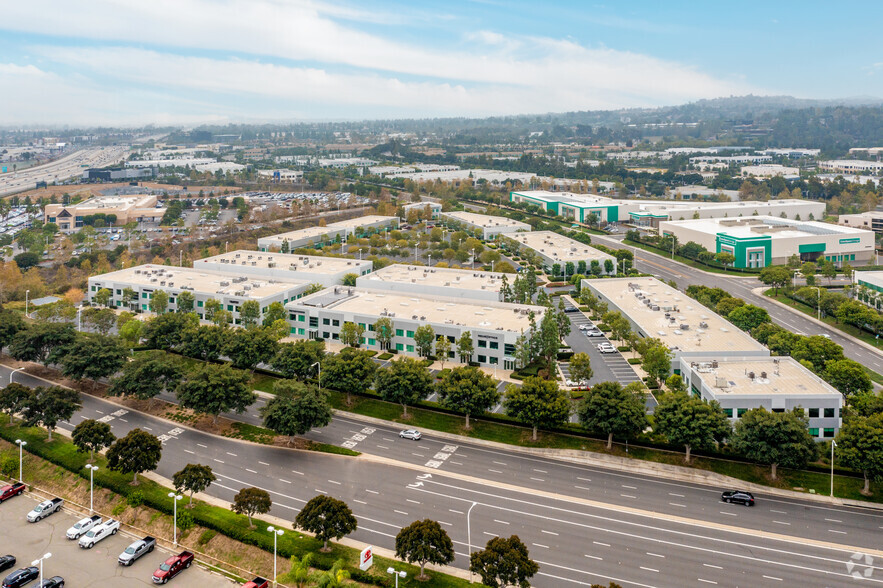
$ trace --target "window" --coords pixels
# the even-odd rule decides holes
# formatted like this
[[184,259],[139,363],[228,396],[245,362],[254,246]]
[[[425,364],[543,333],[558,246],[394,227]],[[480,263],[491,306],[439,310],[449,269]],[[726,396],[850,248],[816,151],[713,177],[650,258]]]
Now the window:
[[375,330],[373,324],[368,324],[367,327],[367,331],[372,332]]
[[826,438],[833,438],[834,436],[834,428],[824,428],[823,431],[823,437]]
[[232,304],[228,304],[227,306],[227,310],[231,312],[234,310],[234,306]]
[[297,317],[297,321],[300,322],[305,322],[305,315],[298,315]]
[[487,359],[485,355],[478,355],[478,363],[487,363]]
[[731,408],[724,408],[723,411],[728,418],[732,418],[733,416],[733,409]]
[[478,347],[482,348],[486,348],[487,346],[487,342],[484,340],[479,339],[478,342]]
[[499,343],[495,341],[491,341],[490,343],[489,341],[489,348],[492,349],[498,349],[499,347]]
[[146,304],[142,304],[142,310],[145,311],[148,309],[148,305]]
[[809,430],[809,434],[813,437],[819,437],[819,428],[810,428]]
[[819,408],[809,408],[808,410],[808,414],[809,418],[818,418],[819,416]]
[[402,329],[396,329],[395,332],[396,336],[399,337],[403,337],[404,335],[404,330]]
[[310,317],[309,320],[309,327],[313,328],[317,328],[319,326],[318,323],[318,317]]
[[747,411],[749,409],[745,408],[737,408],[737,418],[741,418]]
[[412,354],[415,350],[415,349],[414,345],[406,345],[406,348],[407,352],[412,352]]
[[366,329],[366,324],[364,323],[358,323],[358,324],[362,329]]
[[338,340],[339,338],[339,334],[337,333],[333,333],[332,336],[332,340]]
[[489,363],[492,365],[496,365],[499,363],[499,359],[496,357],[490,357],[489,359]]
[[123,293],[122,292],[120,289],[116,289],[116,295],[119,296]]
[[330,325],[330,319],[328,318],[323,318],[322,320],[322,324],[325,325]]
[[395,347],[397,351],[403,351],[404,349],[404,345],[400,343],[396,343]]
[[174,304],[175,302],[175,298],[169,298],[168,303],[170,304]]
[[141,294],[141,298],[143,299],[147,299],[148,297],[147,293],[146,292],[142,292]]
[[834,418],[835,416],[835,408],[824,408],[824,417],[827,418]]
[[784,413],[786,409],[782,408],[773,408],[772,411],[774,413]]
[[414,336],[414,331],[408,330],[407,333],[407,337],[409,338],[413,338]]
[[292,334],[296,334],[296,329],[295,327],[291,327],[290,332]]
[[340,326],[340,322],[339,319],[333,319],[332,322],[332,326]]
[[504,354],[508,356],[510,356],[514,355],[515,351],[515,345],[511,344],[505,344],[504,347]]
[[197,302],[197,306],[200,308],[204,307],[204,301],[200,301],[202,300],[198,301]]
[[328,339],[330,335],[329,332],[323,332],[322,336],[323,336],[324,339]]
[[376,345],[376,339],[370,338],[368,340],[368,344],[369,346],[373,346]]
[[303,328],[298,328],[297,330],[297,334],[300,335],[305,335],[305,329]]

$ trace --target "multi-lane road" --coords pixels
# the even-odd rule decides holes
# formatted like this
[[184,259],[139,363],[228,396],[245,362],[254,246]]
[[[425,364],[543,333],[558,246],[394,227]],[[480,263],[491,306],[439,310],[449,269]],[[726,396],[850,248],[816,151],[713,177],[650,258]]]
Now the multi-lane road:
[[[352,447],[364,455],[355,458],[261,446],[209,435],[84,395],[84,407],[70,422],[59,425],[68,431],[83,418],[104,419],[118,437],[139,426],[164,439],[164,454],[157,472],[168,479],[187,462],[210,464],[218,478],[207,493],[228,501],[241,487],[256,486],[269,490],[274,502],[272,514],[291,521],[305,502],[319,493],[336,496],[350,504],[360,523],[352,539],[391,549],[398,529],[422,517],[438,520],[452,537],[457,555],[454,565],[465,569],[470,542],[467,512],[473,551],[493,536],[518,534],[542,567],[533,584],[541,587],[578,586],[615,581],[625,586],[683,586],[705,584],[725,586],[840,586],[860,583],[850,573],[871,571],[866,583],[883,583],[883,568],[867,567],[863,553],[876,554],[883,511],[759,495],[757,507],[749,508],[719,502],[721,489],[558,461],[462,441],[434,439],[430,431],[419,442],[398,438],[398,428],[365,423],[348,416],[338,416],[328,427],[310,434],[310,438]],[[24,373],[15,373],[15,380],[33,386],[45,383]],[[7,383],[10,369],[0,366],[0,382]],[[858,551],[861,565],[846,567]]]
[[79,176],[85,168],[98,168],[114,165],[124,160],[129,150],[128,146],[109,146],[105,147],[94,147],[77,150],[54,161],[46,164],[29,168],[19,172],[10,172],[0,175],[0,197],[28,190],[35,189],[37,182],[46,182],[50,184],[63,181],[75,176]]

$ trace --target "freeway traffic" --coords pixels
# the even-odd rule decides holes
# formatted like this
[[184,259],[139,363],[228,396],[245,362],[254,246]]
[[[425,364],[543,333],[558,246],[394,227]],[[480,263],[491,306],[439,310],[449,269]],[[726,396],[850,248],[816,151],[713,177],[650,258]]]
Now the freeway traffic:
[[[733,586],[844,585],[854,582],[846,565],[856,550],[874,550],[883,520],[883,511],[821,504],[757,494],[758,505],[751,508],[720,503],[720,489],[590,467],[463,442],[433,439],[430,431],[419,441],[399,439],[395,426],[368,425],[354,418],[339,415],[329,426],[308,436],[329,443],[351,446],[365,455],[353,458],[256,445],[201,433],[85,395],[83,409],[71,420],[74,424],[87,417],[108,421],[117,437],[138,426],[164,439],[164,454],[157,472],[168,479],[188,462],[210,464],[219,479],[207,493],[227,501],[242,487],[254,485],[268,490],[275,501],[272,514],[291,521],[305,501],[322,492],[347,501],[361,523],[352,539],[391,549],[398,529],[412,521],[428,517],[440,521],[451,536],[457,550],[455,565],[464,568],[469,547],[465,516],[474,502],[471,524],[473,551],[494,535],[519,534],[541,567],[535,586],[585,585],[600,581],[615,581],[626,586],[663,586],[705,583]],[[34,386],[46,383],[23,373],[16,373],[15,381]],[[883,583],[883,574],[876,568],[871,568],[871,582]],[[9,368],[0,368],[0,381],[9,381]],[[60,426],[72,431],[71,422]]]
[[79,149],[66,155],[55,161],[18,172],[10,172],[0,175],[0,197],[28,190],[35,189],[37,182],[46,182],[50,184],[63,181],[75,176],[79,176],[85,168],[94,168],[111,166],[119,163],[125,159],[125,155],[130,149],[126,146],[110,146]]

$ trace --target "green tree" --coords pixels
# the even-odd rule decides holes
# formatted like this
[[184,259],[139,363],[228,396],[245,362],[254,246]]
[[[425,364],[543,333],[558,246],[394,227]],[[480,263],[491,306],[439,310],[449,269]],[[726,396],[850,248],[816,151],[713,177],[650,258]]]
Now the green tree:
[[403,408],[403,417],[408,418],[407,404],[415,404],[426,397],[431,393],[433,384],[433,377],[420,361],[407,357],[403,357],[390,363],[388,367],[378,369],[375,378],[375,389],[385,401],[399,403]]
[[274,385],[275,396],[260,410],[264,426],[278,434],[288,436],[288,446],[291,442],[294,435],[305,435],[311,429],[327,426],[331,421],[333,414],[326,394],[314,386],[304,384],[295,380],[278,380]]
[[427,358],[432,355],[432,349],[435,338],[435,333],[431,325],[426,324],[421,326],[416,329],[414,336],[415,345],[418,355],[422,357]]
[[365,330],[362,326],[354,322],[349,321],[345,321],[341,328],[339,336],[342,344],[352,347],[358,347],[362,340]]
[[130,348],[136,346],[141,340],[143,328],[143,323],[139,320],[131,320],[118,327],[119,338],[123,342]]
[[436,340],[435,344],[436,354],[437,358],[440,360],[442,369],[444,369],[444,363],[449,359],[452,347],[452,342],[444,335],[439,335]]
[[38,387],[30,394],[22,411],[26,426],[42,426],[46,428],[48,433],[48,440],[52,441],[52,433],[59,421],[69,420],[82,406],[79,393],[77,391],[59,386]]
[[775,294],[778,295],[778,290],[787,286],[791,283],[792,273],[786,266],[768,266],[761,269],[758,278],[762,283],[775,289]]
[[230,331],[226,328],[213,325],[199,325],[186,328],[182,335],[182,339],[178,350],[182,355],[206,361],[216,361],[224,351]]
[[345,569],[345,561],[342,559],[335,561],[331,568],[319,576],[317,583],[317,588],[343,588],[349,584],[347,581],[351,576],[350,572]]
[[158,438],[139,428],[131,430],[125,437],[117,439],[107,452],[108,468],[113,471],[119,471],[123,473],[133,473],[133,486],[138,484],[137,474],[147,471],[152,471],[158,466],[162,453],[162,444]]
[[764,323],[771,322],[768,312],[764,309],[750,304],[747,304],[734,309],[726,318],[736,326],[744,331],[748,331]]
[[248,518],[250,529],[256,528],[252,521],[252,516],[259,514],[265,514],[270,511],[272,503],[269,493],[265,490],[253,486],[248,488],[243,488],[234,496],[234,500],[231,506],[231,510],[238,514],[245,514]]
[[120,374],[112,380],[108,393],[113,396],[127,396],[150,401],[163,392],[174,390],[182,378],[183,370],[180,361],[159,351],[153,351],[137,355],[134,359],[123,366]]
[[823,379],[843,394],[848,403],[857,395],[873,392],[873,383],[861,364],[851,359],[826,361],[824,372],[821,374]]
[[102,306],[108,307],[111,306],[112,296],[112,291],[106,288],[102,288],[97,291],[93,297],[94,302]]
[[186,375],[177,386],[176,395],[182,407],[213,416],[213,423],[217,424],[220,413],[233,411],[241,413],[257,399],[250,386],[251,376],[246,372],[234,369],[226,365],[204,364]]
[[86,379],[96,380],[113,375],[127,362],[128,354],[126,348],[121,345],[118,339],[102,335],[80,334],[70,345],[65,348],[65,353],[59,358],[62,366],[62,375],[78,381]]
[[651,385],[658,385],[659,381],[664,381],[670,373],[673,353],[663,344],[657,340],[657,344],[649,345],[642,353],[642,367],[649,377]]
[[718,442],[727,437],[731,430],[728,419],[716,401],[707,402],[697,397],[683,393],[669,393],[664,396],[655,410],[656,431],[668,440],[671,444],[685,446],[685,462],[689,463],[692,449],[710,449]]
[[316,375],[315,363],[321,363],[325,356],[325,342],[321,340],[299,340],[292,343],[280,343],[278,353],[270,362],[271,367],[288,379],[304,379]]
[[550,428],[564,423],[570,415],[571,409],[570,399],[559,387],[555,380],[545,380],[532,376],[525,379],[520,387],[510,383],[506,388],[504,404],[506,414],[532,427],[532,440],[537,441],[537,427]]
[[187,328],[198,326],[198,319],[194,314],[188,313],[183,314],[171,313],[152,317],[143,328],[143,337],[147,346],[156,349],[169,350],[177,348],[180,344]]
[[9,346],[9,355],[16,360],[37,362],[46,365],[52,353],[64,349],[76,339],[76,332],[71,324],[42,323],[38,322],[30,325],[25,329],[16,333]]
[[94,328],[100,335],[107,335],[117,322],[117,315],[113,310],[106,308],[96,308],[88,308],[82,311],[82,321],[90,328]]
[[435,386],[442,405],[448,408],[466,414],[465,429],[470,429],[470,416],[479,416],[493,407],[500,401],[500,394],[495,380],[477,368],[471,367],[458,367],[443,373]]
[[365,351],[346,348],[341,353],[331,356],[326,356],[321,365],[321,378],[323,383],[330,388],[343,391],[347,394],[347,404],[351,404],[351,393],[364,394],[372,385],[377,368],[377,364],[373,361],[372,356]]
[[271,327],[275,321],[280,320],[287,322],[288,314],[283,304],[277,301],[270,304],[267,308],[261,323],[263,327]]
[[[844,359],[843,348],[833,341],[820,335],[805,337],[800,337],[796,339],[790,351],[791,356],[798,361],[805,361],[812,365],[812,369],[819,374],[825,369],[828,361]],[[772,341],[769,346],[772,350]]]
[[593,376],[593,370],[591,366],[591,360],[589,354],[580,351],[572,356],[569,363],[569,371],[572,381],[579,383],[588,382]]
[[817,455],[816,443],[807,430],[808,422],[800,409],[787,412],[768,412],[764,407],[748,410],[737,422],[730,443],[733,449],[742,456],[755,462],[771,466],[771,479],[777,479],[777,469],[779,465],[794,469],[803,469],[809,461],[814,460]]
[[173,475],[173,483],[174,487],[177,492],[189,492],[189,499],[188,508],[192,508],[193,494],[197,492],[203,492],[217,479],[210,466],[199,464],[187,464],[184,468]]
[[416,578],[420,581],[424,581],[429,579],[425,572],[425,564],[446,565],[453,561],[455,554],[452,541],[446,532],[439,523],[430,519],[416,521],[401,529],[395,539],[396,557],[412,564],[417,563],[420,567],[420,573]]
[[185,290],[178,293],[176,300],[177,311],[181,313],[188,313],[193,312],[195,301],[194,295],[189,291]]
[[30,402],[30,398],[33,393],[33,389],[13,381],[3,388],[0,388],[0,410],[8,414],[10,418],[11,425],[15,414],[21,413]]
[[111,431],[110,425],[106,423],[91,419],[86,419],[77,424],[72,433],[72,441],[79,451],[84,452],[88,451],[90,455],[90,463],[94,458],[94,452],[103,450],[113,444],[117,437]]
[[138,293],[133,289],[129,287],[123,289],[121,302],[122,302],[124,306],[130,310],[134,310],[137,309],[138,299]]
[[870,495],[870,481],[879,482],[883,477],[883,414],[877,413],[868,417],[860,416],[852,416],[844,420],[843,426],[837,435],[836,444],[837,459],[845,466],[863,473],[864,483],[863,494]]
[[356,286],[356,281],[359,276],[355,273],[348,273],[343,276],[342,284],[345,286]]
[[158,315],[165,313],[168,308],[169,300],[168,294],[164,291],[160,290],[156,290],[151,294],[148,307],[149,306],[150,311]]
[[381,317],[375,322],[374,327],[375,335],[382,349],[387,350],[390,348],[392,340],[394,336],[394,328],[391,319],[387,317]]
[[614,436],[631,437],[641,432],[648,424],[643,395],[635,394],[630,388],[624,388],[617,382],[603,382],[596,385],[586,394],[577,407],[577,415],[582,426],[592,433],[608,435],[607,450],[611,450]]
[[457,347],[458,353],[461,363],[466,363],[471,362],[474,351],[472,335],[470,331],[464,331],[457,341]]
[[339,539],[353,532],[357,529],[358,524],[349,507],[342,501],[326,495],[318,495],[306,503],[296,517],[293,525],[295,529],[302,529],[312,533],[323,542],[322,552],[329,552],[328,541],[332,539]]
[[204,306],[204,316],[207,321],[215,322],[215,314],[219,311],[223,309],[222,303],[216,299],[207,299]]
[[805,279],[807,286],[811,286],[815,284],[815,276],[817,268],[816,264],[812,262],[804,262],[800,267],[800,272]]
[[239,312],[240,324],[243,328],[248,329],[257,326],[261,316],[261,312],[260,303],[255,300],[246,300],[240,305]]
[[265,329],[235,329],[228,337],[223,351],[231,360],[234,366],[241,369],[247,369],[253,371],[259,363],[269,363],[275,356],[278,350],[278,341]]
[[530,559],[528,550],[517,535],[513,535],[509,538],[495,537],[488,541],[485,549],[472,553],[470,557],[470,571],[477,574],[481,577],[483,585],[495,588],[505,588],[509,586],[517,586],[521,588],[529,588],[531,579],[539,570],[538,564]]
[[727,267],[731,265],[735,262],[735,257],[732,253],[726,252],[720,252],[714,255],[714,259],[719,263]]
[[736,309],[745,305],[745,301],[740,298],[728,297],[719,301],[713,310],[720,315],[726,317]]
[[316,573],[312,570],[311,565],[315,554],[307,553],[299,559],[295,556],[291,556],[290,561],[290,570],[276,579],[280,584],[293,586],[296,588],[305,588],[312,583],[316,581]]
[[17,333],[26,329],[24,319],[20,313],[0,309],[0,350],[9,345]]

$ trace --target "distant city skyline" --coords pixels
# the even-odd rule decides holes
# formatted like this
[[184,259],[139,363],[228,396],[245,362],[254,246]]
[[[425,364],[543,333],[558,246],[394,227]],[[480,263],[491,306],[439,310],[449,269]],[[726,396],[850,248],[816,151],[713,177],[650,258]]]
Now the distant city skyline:
[[824,99],[883,95],[883,60],[877,18],[868,18],[876,3],[765,2],[715,3],[639,1],[596,5],[578,1],[434,0],[419,2],[335,2],[324,0],[154,0],[147,2],[31,0],[4,5],[0,26],[0,124],[138,125],[280,120],[352,120],[378,118],[486,116],[674,105],[705,98],[752,94]]

